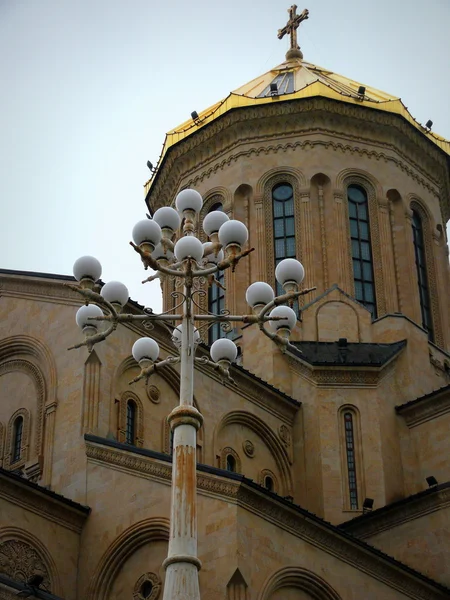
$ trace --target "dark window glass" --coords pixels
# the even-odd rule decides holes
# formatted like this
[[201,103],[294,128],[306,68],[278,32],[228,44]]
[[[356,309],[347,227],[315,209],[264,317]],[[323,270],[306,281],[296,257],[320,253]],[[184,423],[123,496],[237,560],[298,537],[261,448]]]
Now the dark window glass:
[[413,236],[415,255],[415,260],[417,272],[422,321],[423,328],[427,331],[429,340],[434,342],[434,333],[432,325],[430,297],[427,274],[425,249],[423,231],[422,221],[419,214],[413,210],[412,226],[413,230]]
[[150,598],[151,595],[153,590],[153,584],[149,581],[145,581],[142,585],[140,590],[141,596],[145,599]]
[[226,458],[226,470],[230,472],[236,472],[236,461],[234,457],[230,454],[228,454]]
[[368,202],[367,195],[364,189],[358,186],[353,185],[348,187],[348,201],[350,225],[350,230],[355,294],[355,298],[365,306],[372,313],[372,318],[376,318],[376,307],[373,268],[373,262],[370,239],[370,233],[368,213]]
[[[208,291],[208,312],[220,315],[225,308],[225,295],[224,290],[217,285],[213,284]],[[208,340],[210,345],[219,338],[226,337],[226,335],[221,328],[221,323],[214,323],[209,330]],[[216,280],[223,286],[225,285],[225,275],[223,271],[218,271],[215,275]],[[209,212],[215,211],[216,210],[223,211],[223,205],[220,203],[216,203]]]
[[348,478],[349,491],[350,509],[358,509],[358,498],[357,489],[354,442],[354,436],[353,415],[349,412],[344,413],[345,439],[346,454]]
[[21,450],[23,434],[23,417],[19,416],[15,420],[13,428],[12,453],[12,463],[17,462],[21,457]]
[[134,402],[128,400],[127,405],[126,432],[126,443],[131,445],[135,445],[136,419],[136,406]]
[[266,476],[264,480],[264,486],[267,490],[272,491],[274,490],[274,485],[273,480],[270,476]]
[[[277,86],[277,91],[278,95],[293,93],[294,91],[294,73],[291,71],[286,73],[281,73],[274,78],[271,83],[275,83]],[[269,97],[272,95],[269,83],[259,95],[258,97]]]
[[[294,204],[293,189],[291,185],[286,183],[282,183],[275,186],[272,191],[273,221],[274,246],[275,256],[275,267],[282,260],[286,258],[296,258],[295,224],[294,213]],[[276,294],[279,295],[284,293],[282,286],[276,281]],[[294,303],[293,309],[298,313],[298,301]]]

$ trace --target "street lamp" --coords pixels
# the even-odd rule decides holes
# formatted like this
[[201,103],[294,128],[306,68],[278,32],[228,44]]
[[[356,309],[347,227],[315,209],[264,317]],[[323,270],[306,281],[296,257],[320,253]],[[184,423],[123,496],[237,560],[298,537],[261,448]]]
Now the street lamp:
[[[193,405],[194,365],[196,361],[208,365],[231,382],[230,367],[237,357],[237,346],[228,338],[217,339],[210,348],[211,361],[206,357],[194,357],[203,330],[219,322],[225,330],[232,323],[255,324],[284,351],[289,345],[289,335],[296,323],[296,314],[286,303],[292,305],[296,298],[316,288],[298,291],[305,274],[302,265],[294,259],[284,259],[276,268],[276,278],[286,292],[277,298],[268,283],[256,282],[249,286],[246,295],[247,302],[253,310],[253,314],[238,316],[222,310],[221,314],[203,314],[197,300],[205,295],[204,286],[220,285],[214,274],[229,268],[234,271],[240,260],[255,249],[242,250],[248,239],[248,230],[243,223],[230,219],[221,211],[213,211],[204,218],[203,228],[210,241],[203,245],[195,235],[198,215],[204,201],[196,190],[186,189],[179,193],[175,200],[176,210],[168,206],[158,209],[151,220],[145,219],[137,223],[133,230],[131,245],[140,256],[145,268],[152,268],[157,273],[146,280],[173,278],[183,283],[183,291],[172,292],[172,296],[178,303],[172,310],[182,309],[179,315],[168,311],[157,315],[150,309],[144,309],[144,315],[126,314],[121,312],[128,299],[128,289],[119,282],[109,282],[102,287],[100,294],[95,291],[95,283],[101,275],[101,266],[97,259],[83,256],[74,264],[74,274],[80,286],[68,285],[85,297],[85,305],[79,309],[76,319],[85,336],[85,340],[72,348],[87,346],[90,352],[96,343],[103,341],[122,323],[142,321],[157,321],[169,328],[178,355],[159,360],[159,348],[157,342],[147,336],[134,342],[132,353],[142,370],[132,383],[140,380],[169,365],[180,363],[180,403],[167,418],[173,433],[173,450],[170,534],[168,555],[163,564],[166,570],[164,600],[198,600],[200,596],[198,574],[201,564],[197,556],[196,475],[196,434],[204,418]],[[175,233],[181,222],[183,227],[177,241]],[[106,330],[100,331],[100,321],[108,322]]]

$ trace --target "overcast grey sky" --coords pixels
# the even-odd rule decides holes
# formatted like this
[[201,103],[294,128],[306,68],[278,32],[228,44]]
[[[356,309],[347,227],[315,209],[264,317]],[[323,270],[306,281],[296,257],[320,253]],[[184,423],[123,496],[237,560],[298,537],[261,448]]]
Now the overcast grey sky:
[[[283,61],[289,41],[277,39],[277,30],[285,24],[290,0],[229,0],[225,3],[203,0],[161,2],[147,0],[0,0],[0,187],[1,209],[0,234],[1,266],[5,268],[71,274],[74,259],[88,253],[99,257],[104,267],[102,280],[119,279],[128,285],[132,298],[159,310],[161,304],[158,284],[140,286],[145,274],[136,255],[128,245],[134,223],[145,215],[143,184],[149,176],[146,160],[156,163],[166,132],[187,119],[193,110],[201,111],[244,83]],[[423,123],[432,118],[434,131],[450,139],[450,0],[378,0],[372,3],[360,0],[309,0],[298,9],[309,8],[311,17],[300,27],[300,42],[306,60],[401,97],[415,118]]]

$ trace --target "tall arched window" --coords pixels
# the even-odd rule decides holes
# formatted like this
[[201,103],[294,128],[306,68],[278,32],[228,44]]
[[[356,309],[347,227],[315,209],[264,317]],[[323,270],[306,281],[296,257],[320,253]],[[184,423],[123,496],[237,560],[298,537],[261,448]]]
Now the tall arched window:
[[[295,222],[294,211],[294,202],[293,189],[291,185],[287,183],[279,183],[272,190],[273,224],[275,266],[285,258],[296,258]],[[284,294],[283,289],[277,281],[277,294]]]
[[21,453],[23,433],[23,427],[24,423],[22,415],[16,418],[13,426],[12,449],[12,459],[11,464],[16,462],[21,459]]
[[430,341],[434,341],[434,334],[431,313],[430,295],[428,283],[426,259],[422,221],[418,212],[413,209],[412,222],[413,236],[415,255],[415,259],[419,289],[420,304],[421,308],[422,324],[423,328],[427,331]]
[[356,462],[355,439],[353,415],[350,411],[345,411],[343,417],[344,417],[345,445],[347,468],[349,499],[350,509],[358,509],[358,498],[357,483]]
[[367,308],[371,313],[373,318],[377,317],[372,253],[370,237],[368,202],[367,193],[362,187],[355,185],[350,185],[347,191],[349,216],[353,270],[355,293],[355,298]]
[[130,400],[127,402],[126,421],[126,443],[131,445],[135,445],[136,437],[136,413],[137,411],[135,403]]
[[[208,310],[210,313],[219,314],[225,309],[225,296],[224,289],[214,284],[208,289]],[[208,340],[210,345],[219,338],[225,337],[225,333],[221,328],[220,323],[214,323],[209,330],[209,338]],[[225,282],[225,275],[223,271],[218,271],[215,275],[216,280],[222,285],[224,286]],[[216,211],[223,211],[223,204],[219,202],[212,206],[209,212]]]

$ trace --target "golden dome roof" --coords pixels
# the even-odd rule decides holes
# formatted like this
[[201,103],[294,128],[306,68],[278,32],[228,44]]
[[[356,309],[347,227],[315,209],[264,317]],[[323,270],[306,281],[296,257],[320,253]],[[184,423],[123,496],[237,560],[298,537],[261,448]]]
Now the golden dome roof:
[[[299,57],[292,57],[274,68],[235,90],[222,100],[190,119],[166,134],[163,150],[158,163],[160,164],[168,149],[231,110],[238,108],[260,105],[269,103],[316,97],[323,97],[400,115],[448,155],[450,155],[450,141],[430,131],[414,119],[401,99],[366,85],[361,84],[333,72],[306,62]],[[146,185],[146,193],[151,188],[151,178]]]

